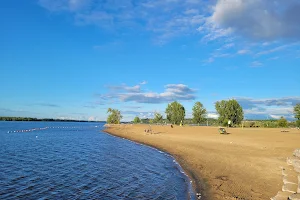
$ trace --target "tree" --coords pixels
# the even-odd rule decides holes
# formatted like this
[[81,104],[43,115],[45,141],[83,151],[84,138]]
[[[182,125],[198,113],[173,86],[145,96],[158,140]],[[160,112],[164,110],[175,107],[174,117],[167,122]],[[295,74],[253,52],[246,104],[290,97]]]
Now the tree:
[[133,121],[133,123],[135,123],[136,124],[141,122],[140,118],[137,116],[136,116]]
[[153,122],[156,123],[162,123],[163,121],[163,116],[159,113],[155,112]]
[[287,121],[284,117],[281,117],[277,122],[279,127],[287,127],[288,122]]
[[296,125],[298,127],[300,127],[300,103],[299,103],[295,105],[294,109],[294,113],[296,120],[297,118]]
[[227,101],[224,100],[216,102],[215,107],[215,108],[219,115],[218,122],[222,124],[223,125],[227,125],[227,124],[230,119],[232,125],[240,124],[242,121],[244,117],[243,109],[242,108],[238,102],[236,100],[232,99]]
[[122,116],[119,110],[115,109],[108,108],[107,114],[108,113],[110,113],[107,119],[107,123],[110,124],[120,124],[120,122],[122,118]]
[[181,104],[176,101],[173,102],[169,104],[168,105],[165,112],[167,116],[167,118],[171,123],[179,125],[184,119],[185,115],[185,109]]
[[198,102],[196,102],[193,107],[192,109],[193,111],[193,122],[199,124],[202,122],[204,122],[206,118],[205,119],[206,115],[206,109],[204,108],[202,103]]

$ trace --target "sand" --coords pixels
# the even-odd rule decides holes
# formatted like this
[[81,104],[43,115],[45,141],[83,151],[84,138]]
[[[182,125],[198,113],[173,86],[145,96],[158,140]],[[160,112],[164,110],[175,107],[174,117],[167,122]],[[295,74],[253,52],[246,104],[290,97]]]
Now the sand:
[[290,179],[293,183],[298,181],[298,173],[294,171],[293,167],[287,164],[287,157],[292,157],[294,150],[300,148],[300,131],[295,129],[288,129],[288,132],[281,132],[283,129],[233,128],[226,129],[231,134],[225,135],[218,134],[218,127],[195,127],[187,126],[183,127],[175,126],[172,129],[170,126],[152,125],[152,133],[145,133],[144,129],[149,129],[149,125],[122,125],[110,125],[105,131],[116,136],[125,138],[154,147],[172,154],[193,181],[193,186],[196,192],[201,192],[202,199],[238,199],[242,200],[246,199],[265,200],[272,198],[277,199],[285,199],[296,190],[298,185],[293,185],[292,191],[284,192],[280,192],[284,187],[289,187],[288,183],[284,185],[283,178]]

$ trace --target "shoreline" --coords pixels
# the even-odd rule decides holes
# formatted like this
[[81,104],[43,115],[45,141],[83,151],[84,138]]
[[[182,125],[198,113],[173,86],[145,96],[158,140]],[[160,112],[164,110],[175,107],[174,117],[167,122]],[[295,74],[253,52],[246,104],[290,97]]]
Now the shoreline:
[[183,127],[175,126],[173,129],[168,126],[151,125],[153,134],[147,133],[144,130],[149,128],[149,125],[124,125],[122,124],[105,126],[104,132],[119,137],[152,147],[172,155],[192,181],[192,185],[195,193],[201,193],[201,199],[252,199],[263,200],[272,198],[279,194],[283,189],[282,172],[282,168],[289,169],[286,161],[287,157],[292,156],[294,150],[300,147],[297,141],[300,141],[300,131],[290,129],[288,133],[282,133],[280,129],[249,129],[229,128],[230,135],[223,135],[219,134],[216,127]]
[[[195,176],[191,170],[187,170],[186,168],[182,167],[182,164],[180,163],[185,162],[181,159],[176,157],[176,155],[173,155],[166,151],[153,145],[150,145],[146,143],[138,142],[137,141],[126,138],[113,133],[114,132],[109,132],[106,128],[101,131],[103,132],[110,135],[111,136],[127,140],[134,143],[145,146],[149,148],[152,148],[159,152],[161,152],[173,159],[175,162],[180,172],[183,173],[187,180],[188,181],[187,184],[189,192],[189,198],[190,200],[193,199],[192,196],[193,195],[195,199],[208,200],[202,196],[203,194],[200,188],[199,181],[196,176]],[[200,197],[199,199],[199,194],[201,194]],[[181,161],[181,162],[179,161],[180,159]],[[182,168],[183,172],[181,170]],[[192,191],[190,190],[191,188],[192,190]]]

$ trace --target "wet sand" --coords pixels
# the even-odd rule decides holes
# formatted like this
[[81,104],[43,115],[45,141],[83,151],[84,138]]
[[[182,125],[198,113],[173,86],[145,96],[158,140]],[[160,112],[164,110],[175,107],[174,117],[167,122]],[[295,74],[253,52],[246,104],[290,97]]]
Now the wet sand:
[[[283,181],[283,172],[287,172],[290,180],[297,181],[298,174],[294,172],[292,166],[287,166],[287,157],[291,157],[295,149],[300,148],[300,131],[295,129],[288,129],[289,132],[281,132],[283,129],[233,128],[226,129],[231,134],[225,135],[218,134],[218,127],[183,127],[175,126],[172,128],[169,126],[151,125],[152,133],[145,133],[144,129],[150,129],[149,125],[109,125],[105,131],[113,135],[129,139],[134,141],[152,146],[172,154],[191,178],[196,192],[200,192],[203,199],[245,199],[266,200],[275,196],[280,191],[282,191]],[[280,193],[276,196],[284,195],[283,199],[290,194]]]

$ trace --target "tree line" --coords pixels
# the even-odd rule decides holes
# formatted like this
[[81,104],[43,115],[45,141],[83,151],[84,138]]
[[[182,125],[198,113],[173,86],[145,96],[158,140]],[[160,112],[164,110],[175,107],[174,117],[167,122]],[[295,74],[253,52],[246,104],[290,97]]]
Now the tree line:
[[[254,127],[286,127],[289,125],[297,127],[300,127],[300,104],[295,105],[294,110],[296,121],[289,123],[283,116],[278,120],[253,120],[255,121],[248,120],[242,124],[241,124],[244,119],[244,114],[243,109],[239,103],[234,99],[229,100],[225,100],[215,102],[215,108],[219,116],[217,120],[207,118],[207,111],[201,102],[197,101],[194,105],[192,109],[192,119],[185,119],[186,112],[183,105],[176,101],[168,104],[165,111],[166,115],[166,119],[159,113],[155,113],[153,119],[141,119],[137,116],[134,118],[133,123],[170,123],[178,125],[186,123],[191,124],[203,124],[209,120],[211,124],[215,125],[219,125],[235,127],[237,126]],[[120,110],[109,108],[107,112],[109,113],[107,120],[107,123],[112,124],[120,124],[122,117]]]
[[0,121],[42,121],[59,122],[97,122],[95,121],[79,120],[63,119],[44,118],[40,119],[39,118],[25,117],[10,117],[0,116]]
[[[166,115],[166,119],[163,119],[163,116],[159,113],[154,113],[154,118],[149,120],[150,123],[161,123],[166,122],[178,125],[183,124],[187,121],[191,122],[198,125],[202,123],[207,122],[207,111],[201,102],[195,102],[195,103],[192,109],[192,119],[188,120],[185,119],[186,111],[183,105],[176,101],[169,103],[165,111]],[[230,121],[230,125],[233,126],[241,123],[244,117],[243,109],[236,100],[232,99],[227,101],[223,100],[216,103],[216,109],[219,115],[218,123],[225,125]],[[116,109],[109,108],[107,112],[109,113],[107,120],[107,123],[112,124],[119,124],[122,118],[120,111]],[[135,117],[132,123],[141,123],[143,119],[138,118],[140,117]]]

